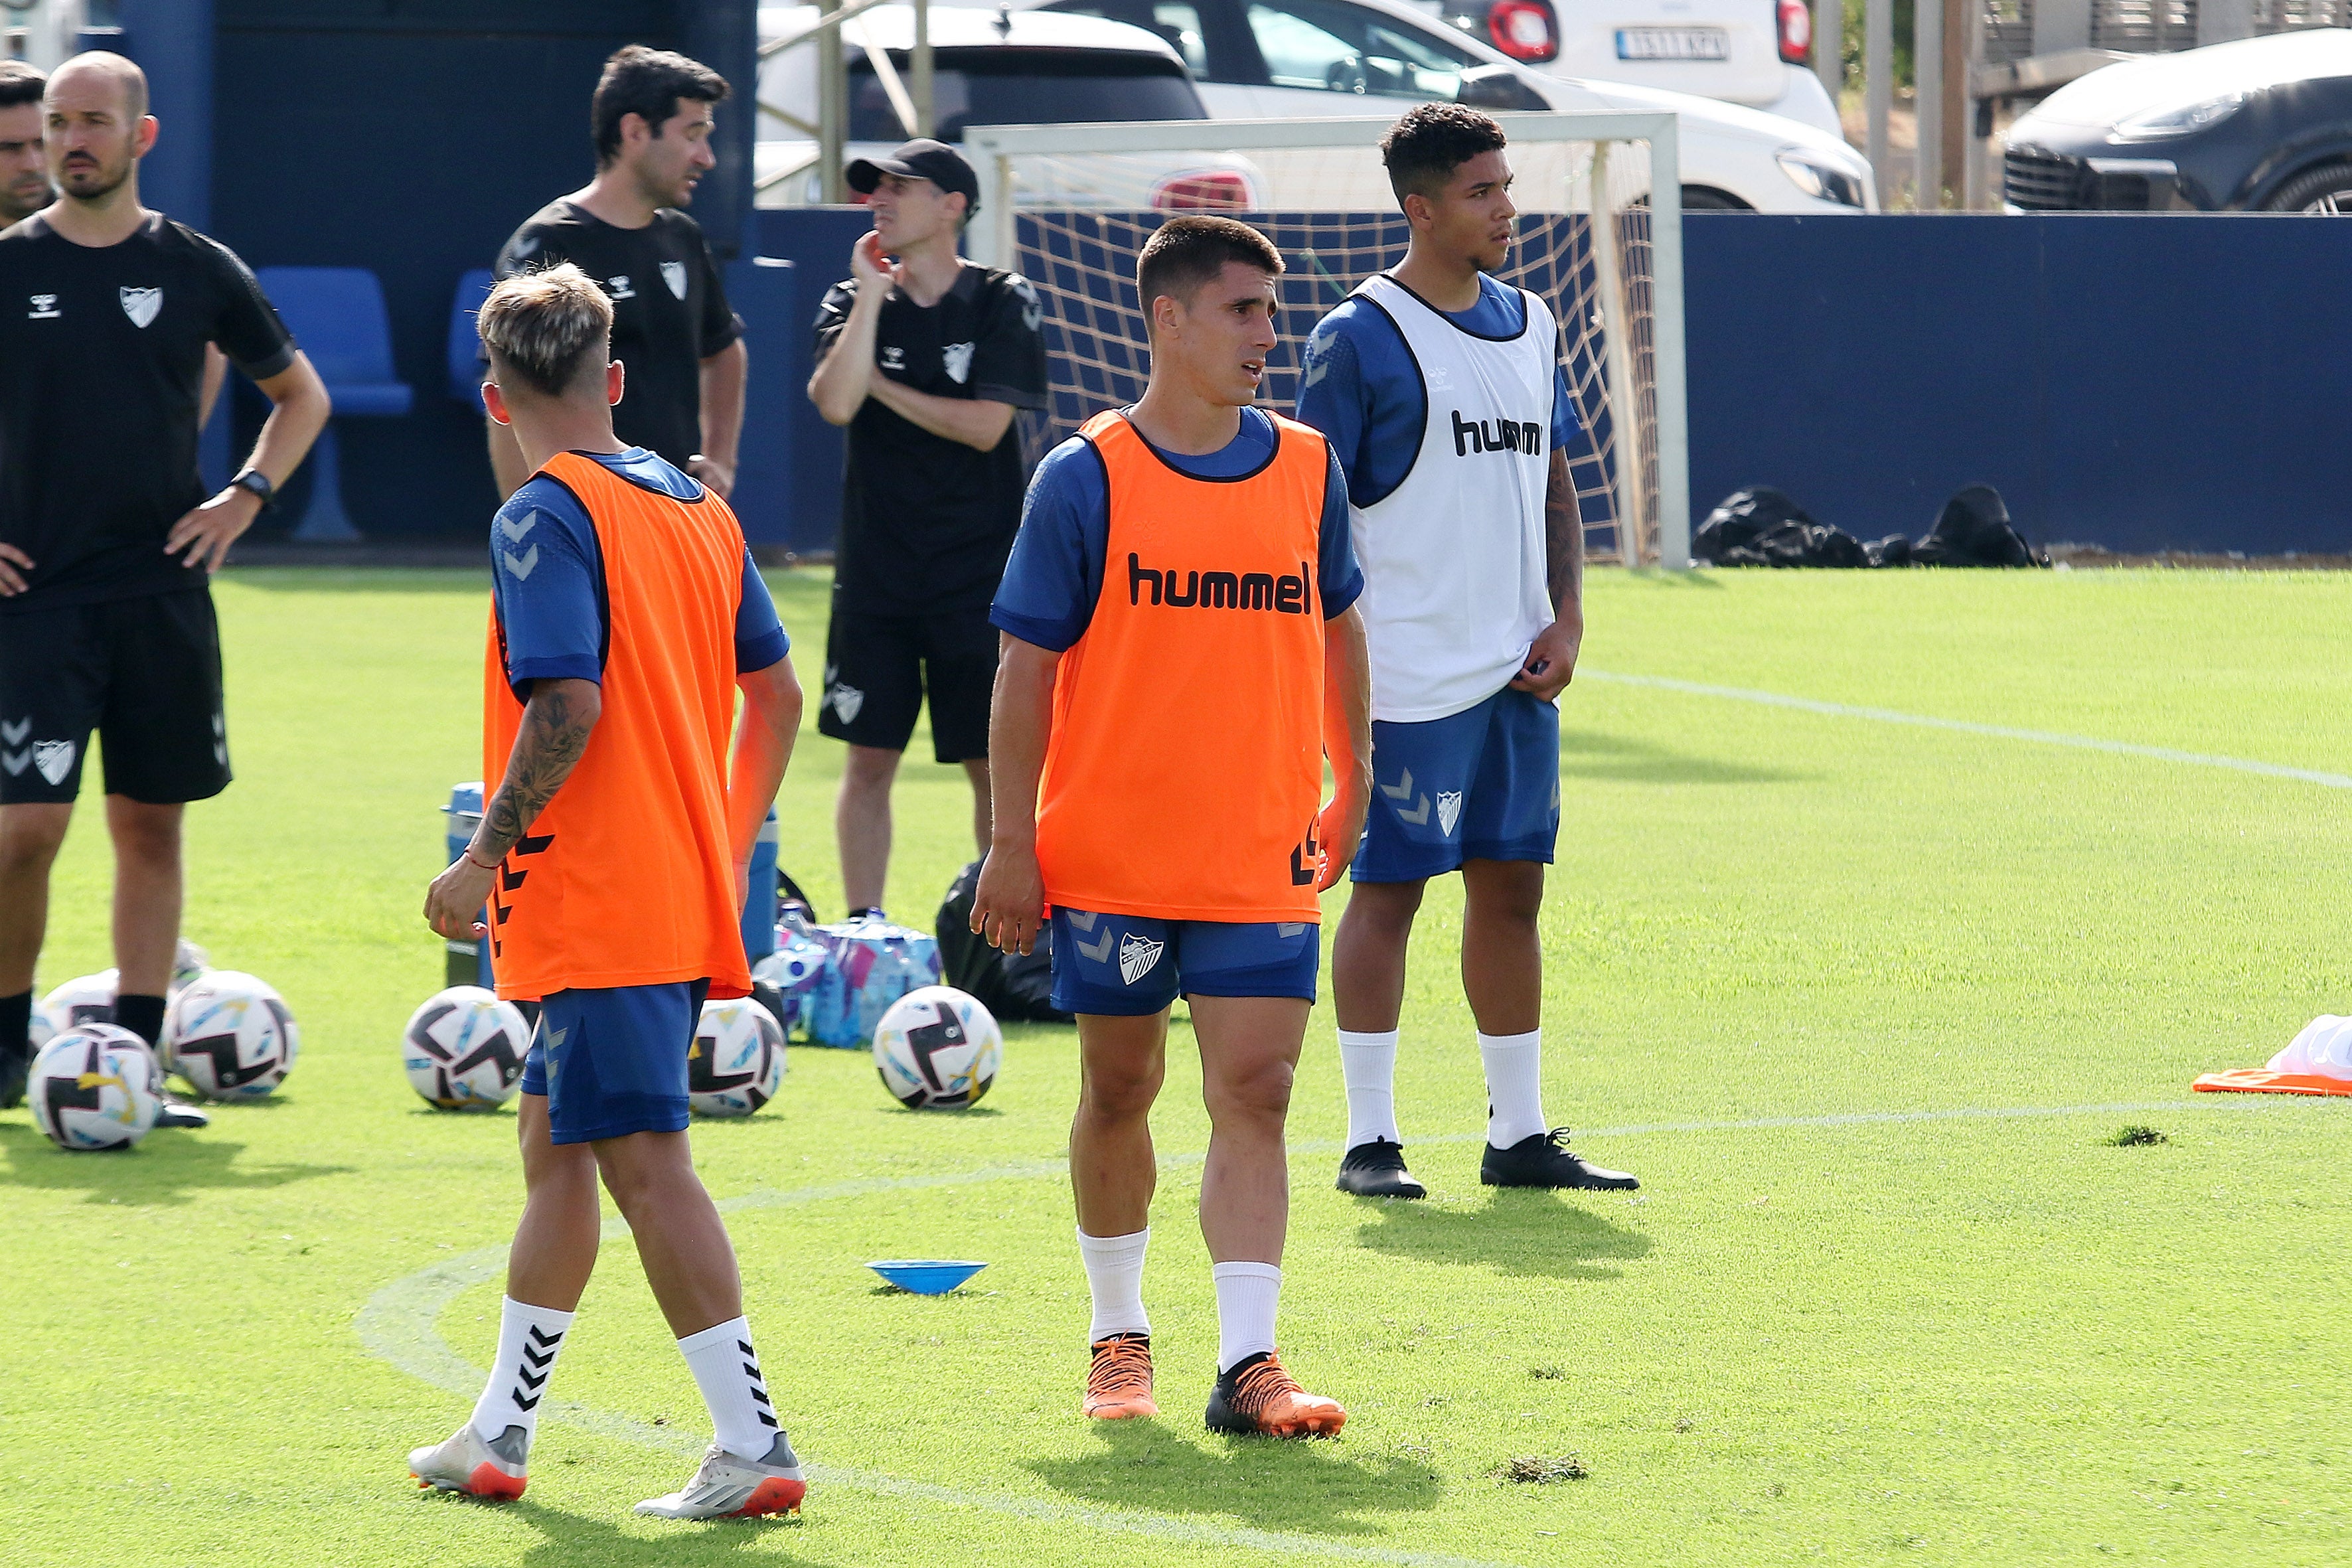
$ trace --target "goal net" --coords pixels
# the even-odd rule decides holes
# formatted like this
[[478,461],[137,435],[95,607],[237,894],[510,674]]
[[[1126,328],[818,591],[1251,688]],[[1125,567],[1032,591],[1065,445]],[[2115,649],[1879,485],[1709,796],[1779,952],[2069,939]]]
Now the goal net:
[[[1368,277],[1402,260],[1408,235],[1375,146],[1390,120],[1164,122],[970,128],[965,142],[982,183],[982,214],[969,239],[973,258],[1022,272],[1038,292],[1050,364],[1050,409],[1027,426],[1034,458],[1098,412],[1139,398],[1148,373],[1148,334],[1134,280],[1139,250],[1160,223],[1182,212],[1225,212],[1262,228],[1285,256],[1277,332],[1260,401],[1285,414],[1297,405],[1305,343],[1316,322]],[[1591,560],[1687,565],[1689,517],[1683,376],[1679,201],[1654,213],[1650,190],[1680,191],[1672,115],[1504,114],[1521,226],[1501,279],[1546,297],[1561,329],[1558,350],[1582,429],[1568,449]]]

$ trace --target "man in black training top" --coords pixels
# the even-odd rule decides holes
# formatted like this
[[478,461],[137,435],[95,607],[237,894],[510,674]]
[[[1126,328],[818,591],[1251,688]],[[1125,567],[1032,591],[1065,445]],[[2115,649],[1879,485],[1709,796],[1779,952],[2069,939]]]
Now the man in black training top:
[[[22,1095],[35,966],[45,931],[49,874],[78,795],[91,730],[103,737],[107,820],[116,857],[112,928],[119,975],[114,1020],[152,1043],[159,1035],[182,908],[181,825],[184,803],[218,795],[231,780],[210,574],[306,454],[331,412],[326,390],[245,267],[226,247],[140,205],[136,166],[158,134],[140,68],[116,54],[91,51],[67,61],[47,83],[42,133],[58,201],[0,234],[0,1105]],[[207,343],[217,343],[275,405],[244,469],[209,500],[199,479],[196,446]]]
[[[698,226],[685,212],[697,183],[716,163],[710,148],[714,105],[730,96],[721,75],[682,55],[630,45],[610,56],[592,99],[591,120],[598,169],[588,185],[543,207],[518,229],[497,258],[498,279],[571,261],[597,281],[615,308],[610,357],[626,365],[627,389],[613,417],[618,438],[658,454],[725,498],[732,491],[743,412],[748,356],[740,321],[729,306],[719,273]],[[509,497],[530,477],[511,432],[493,420],[487,425],[490,458],[500,498]]]
[[874,228],[852,247],[852,277],[828,291],[816,319],[817,364],[808,393],[827,422],[847,426],[843,505],[819,731],[849,745],[835,811],[845,894],[850,909],[880,911],[891,844],[890,785],[929,689],[935,759],[963,765],[973,787],[975,844],[985,853],[991,835],[987,735],[999,641],[988,616],[1020,520],[1025,482],[1014,411],[1046,407],[1046,363],[1034,291],[1019,275],[971,265],[957,256],[958,237],[976,210],[977,182],[970,164],[942,142],[919,139],[884,158],[855,161],[845,173],[852,188],[868,194]]

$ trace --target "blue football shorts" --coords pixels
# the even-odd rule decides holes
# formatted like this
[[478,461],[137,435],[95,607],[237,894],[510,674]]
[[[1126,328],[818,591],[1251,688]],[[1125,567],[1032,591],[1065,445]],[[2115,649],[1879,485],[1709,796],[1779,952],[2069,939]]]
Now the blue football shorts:
[[1311,922],[1244,923],[1175,921],[1055,908],[1051,912],[1052,1005],[1066,1013],[1123,1016],[1147,1016],[1167,1008],[1180,994],[1240,997],[1294,997],[1315,1001],[1319,963],[1319,926]]
[[1468,859],[1552,862],[1559,820],[1559,719],[1558,707],[1529,693],[1507,688],[1466,710],[1441,719],[1417,722],[1374,721],[1371,727],[1375,788],[1364,834],[1351,872],[1354,881],[1411,882],[1454,871]]
[[708,990],[708,980],[629,987],[567,990],[543,997],[520,1085],[521,1092],[547,1097],[552,1143],[572,1145],[646,1131],[682,1131],[688,1124],[688,1055]]

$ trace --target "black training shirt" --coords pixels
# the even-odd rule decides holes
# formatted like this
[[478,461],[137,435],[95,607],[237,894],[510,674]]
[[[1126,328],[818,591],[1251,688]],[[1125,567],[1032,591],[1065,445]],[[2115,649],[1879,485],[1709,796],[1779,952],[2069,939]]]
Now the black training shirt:
[[699,422],[700,362],[736,342],[743,325],[729,306],[720,276],[697,223],[682,211],[661,208],[645,228],[626,229],[607,223],[567,199],[558,199],[524,222],[502,249],[493,268],[498,279],[570,261],[596,280],[614,303],[611,355],[625,364],[624,399],[614,410],[614,433],[621,441],[651,449],[681,469],[703,448]]
[[[986,609],[993,597],[1021,517],[1024,481],[1017,419],[987,453],[925,430],[868,396],[847,427],[842,519],[835,569],[836,593],[845,606],[866,613],[916,615],[942,610]],[[967,264],[948,293],[929,309],[893,291],[882,306],[877,328],[877,374],[935,396],[995,401],[1030,411],[1046,408],[1047,368],[1036,296],[1019,275]],[[845,324],[856,295],[854,279],[829,289],[815,321],[817,359],[822,362]]]
[[205,343],[216,342],[233,363],[257,381],[281,374],[292,363],[296,347],[249,270],[225,246],[157,213],[121,244],[93,248],[66,240],[38,213],[0,233],[0,536],[35,561],[26,593],[0,600],[0,615],[125,598],[204,585],[208,574],[163,552],[171,526],[206,498],[197,462],[198,416]]

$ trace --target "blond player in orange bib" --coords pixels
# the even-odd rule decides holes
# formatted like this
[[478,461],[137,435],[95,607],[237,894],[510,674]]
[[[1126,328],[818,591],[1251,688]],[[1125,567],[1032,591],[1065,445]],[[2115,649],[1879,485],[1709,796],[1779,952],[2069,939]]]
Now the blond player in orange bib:
[[[490,369],[484,399],[534,470],[493,521],[494,595],[485,677],[485,778],[502,778],[464,856],[432,884],[425,913],[438,933],[490,942],[499,995],[539,1005],[538,1026],[522,1079],[519,1123],[527,1199],[510,1253],[496,1361],[471,1418],[446,1441],[409,1456],[419,1484],[499,1500],[520,1497],[538,1414],[599,1250],[599,1179],[627,1223],[649,1283],[711,1413],[716,1437],[687,1486],[636,1510],[674,1520],[758,1515],[798,1509],[805,1483],[759,1369],[730,1238],[690,1162],[687,1057],[705,994],[744,995],[751,984],[738,920],[752,845],[784,770],[802,706],[783,630],[724,500],[654,453],[616,440],[610,412],[624,392],[624,367],[608,357],[613,307],[593,281],[569,263],[500,282],[478,313]],[[728,748],[740,689],[744,712],[730,766]]]
[[[1288,1205],[1284,1121],[1318,968],[1319,893],[1343,874],[1364,824],[1369,796],[1369,680],[1343,478],[1318,432],[1252,406],[1272,347],[1280,255],[1260,233],[1231,219],[1188,216],[1165,224],[1141,251],[1138,282],[1151,330],[1151,378],[1135,406],[1099,415],[1040,464],[991,619],[1005,634],[990,731],[995,822],[972,924],[1000,948],[1027,952],[1050,918],[1055,1006],[1077,1015],[1083,1071],[1069,1160],[1093,1313],[1085,1412],[1101,1419],[1157,1415],[1141,1280],[1156,1172],[1148,1116],[1161,1084],[1170,1004],[1189,998],[1213,1128],[1199,1206],[1219,1308],[1218,1375],[1205,1418],[1215,1430],[1298,1437],[1336,1433],[1347,1417],[1336,1401],[1305,1392],[1276,1356],[1275,1331]],[[1321,800],[1327,753],[1339,788]]]

